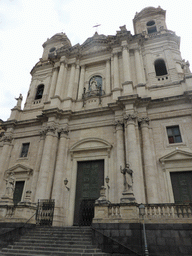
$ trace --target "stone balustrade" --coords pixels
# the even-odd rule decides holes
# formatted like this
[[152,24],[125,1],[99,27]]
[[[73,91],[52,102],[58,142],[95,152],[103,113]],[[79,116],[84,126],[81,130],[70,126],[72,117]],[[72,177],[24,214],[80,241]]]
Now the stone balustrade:
[[[146,223],[192,223],[192,204],[145,204],[145,213],[144,218]],[[99,204],[95,205],[95,216],[92,223],[139,223],[142,217],[139,214],[139,204],[135,203],[122,203],[120,204]]]

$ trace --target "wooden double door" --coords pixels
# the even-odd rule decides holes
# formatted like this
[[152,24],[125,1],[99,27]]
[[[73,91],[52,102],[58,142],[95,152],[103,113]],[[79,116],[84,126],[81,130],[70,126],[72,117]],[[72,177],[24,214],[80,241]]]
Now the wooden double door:
[[74,225],[85,226],[91,225],[92,220],[94,216],[94,206],[95,200],[99,198],[100,194],[100,189],[104,184],[104,160],[98,160],[96,161],[90,161],[78,162],[77,176],[76,189],[75,208],[74,219]]

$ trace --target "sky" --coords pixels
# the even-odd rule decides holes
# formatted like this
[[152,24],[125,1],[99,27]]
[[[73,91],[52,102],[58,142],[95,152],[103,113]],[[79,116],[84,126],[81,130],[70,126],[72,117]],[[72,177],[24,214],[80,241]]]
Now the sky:
[[73,45],[78,43],[81,44],[95,33],[94,25],[101,24],[98,30],[98,34],[115,35],[120,26],[126,25],[127,29],[134,35],[132,20],[136,12],[140,12],[144,8],[150,6],[156,7],[160,6],[166,11],[166,21],[168,29],[176,32],[177,35],[181,37],[181,54],[183,59],[188,60],[192,64],[192,35],[191,31],[192,23],[192,1],[188,0],[152,0],[80,0],[0,0],[0,96],[0,119],[5,121],[10,117],[11,109],[17,104],[15,99],[21,93],[23,96],[23,105],[25,101],[31,78],[30,72],[34,65],[38,62],[42,55],[43,51],[42,44],[56,33],[63,32],[67,35]]

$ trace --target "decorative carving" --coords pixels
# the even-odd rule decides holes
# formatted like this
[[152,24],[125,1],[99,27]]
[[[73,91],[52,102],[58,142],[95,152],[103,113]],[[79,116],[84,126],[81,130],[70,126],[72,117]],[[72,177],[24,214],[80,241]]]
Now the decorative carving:
[[129,51],[127,50],[129,50],[128,45],[123,45],[122,47],[122,51],[125,50]]
[[5,198],[13,199],[13,197],[15,186],[15,177],[14,172],[11,172],[7,179],[6,180],[6,186],[5,195],[2,197]]
[[116,129],[120,129],[118,128],[122,129],[124,125],[123,119],[121,120],[116,120],[114,123],[114,124],[116,127]]
[[56,130],[56,128],[52,125],[53,126],[49,125],[51,126],[47,126],[45,130],[46,134],[49,132],[50,133],[51,133],[55,134]]
[[62,135],[68,136],[69,130],[67,125],[66,127],[62,128],[61,128],[57,131]]
[[139,118],[138,121],[142,127],[143,124],[144,125],[149,125],[150,119],[147,117],[141,117],[143,118]]
[[11,143],[12,139],[13,139],[11,135],[6,135],[2,137],[2,141],[6,142]]
[[131,122],[135,124],[135,122],[137,118],[138,117],[134,114],[128,114],[124,115],[124,121],[125,125]]
[[108,199],[107,201],[106,194],[106,188],[103,186],[101,186],[100,192],[100,196],[95,202],[95,204],[109,204],[110,203]]

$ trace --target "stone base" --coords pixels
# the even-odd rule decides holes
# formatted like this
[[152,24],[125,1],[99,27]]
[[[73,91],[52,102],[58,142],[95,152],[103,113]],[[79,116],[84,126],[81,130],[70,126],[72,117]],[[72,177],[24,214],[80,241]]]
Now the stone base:
[[122,194],[123,196],[120,200],[121,203],[135,203],[136,201],[135,197],[134,196],[133,192],[123,192]]

